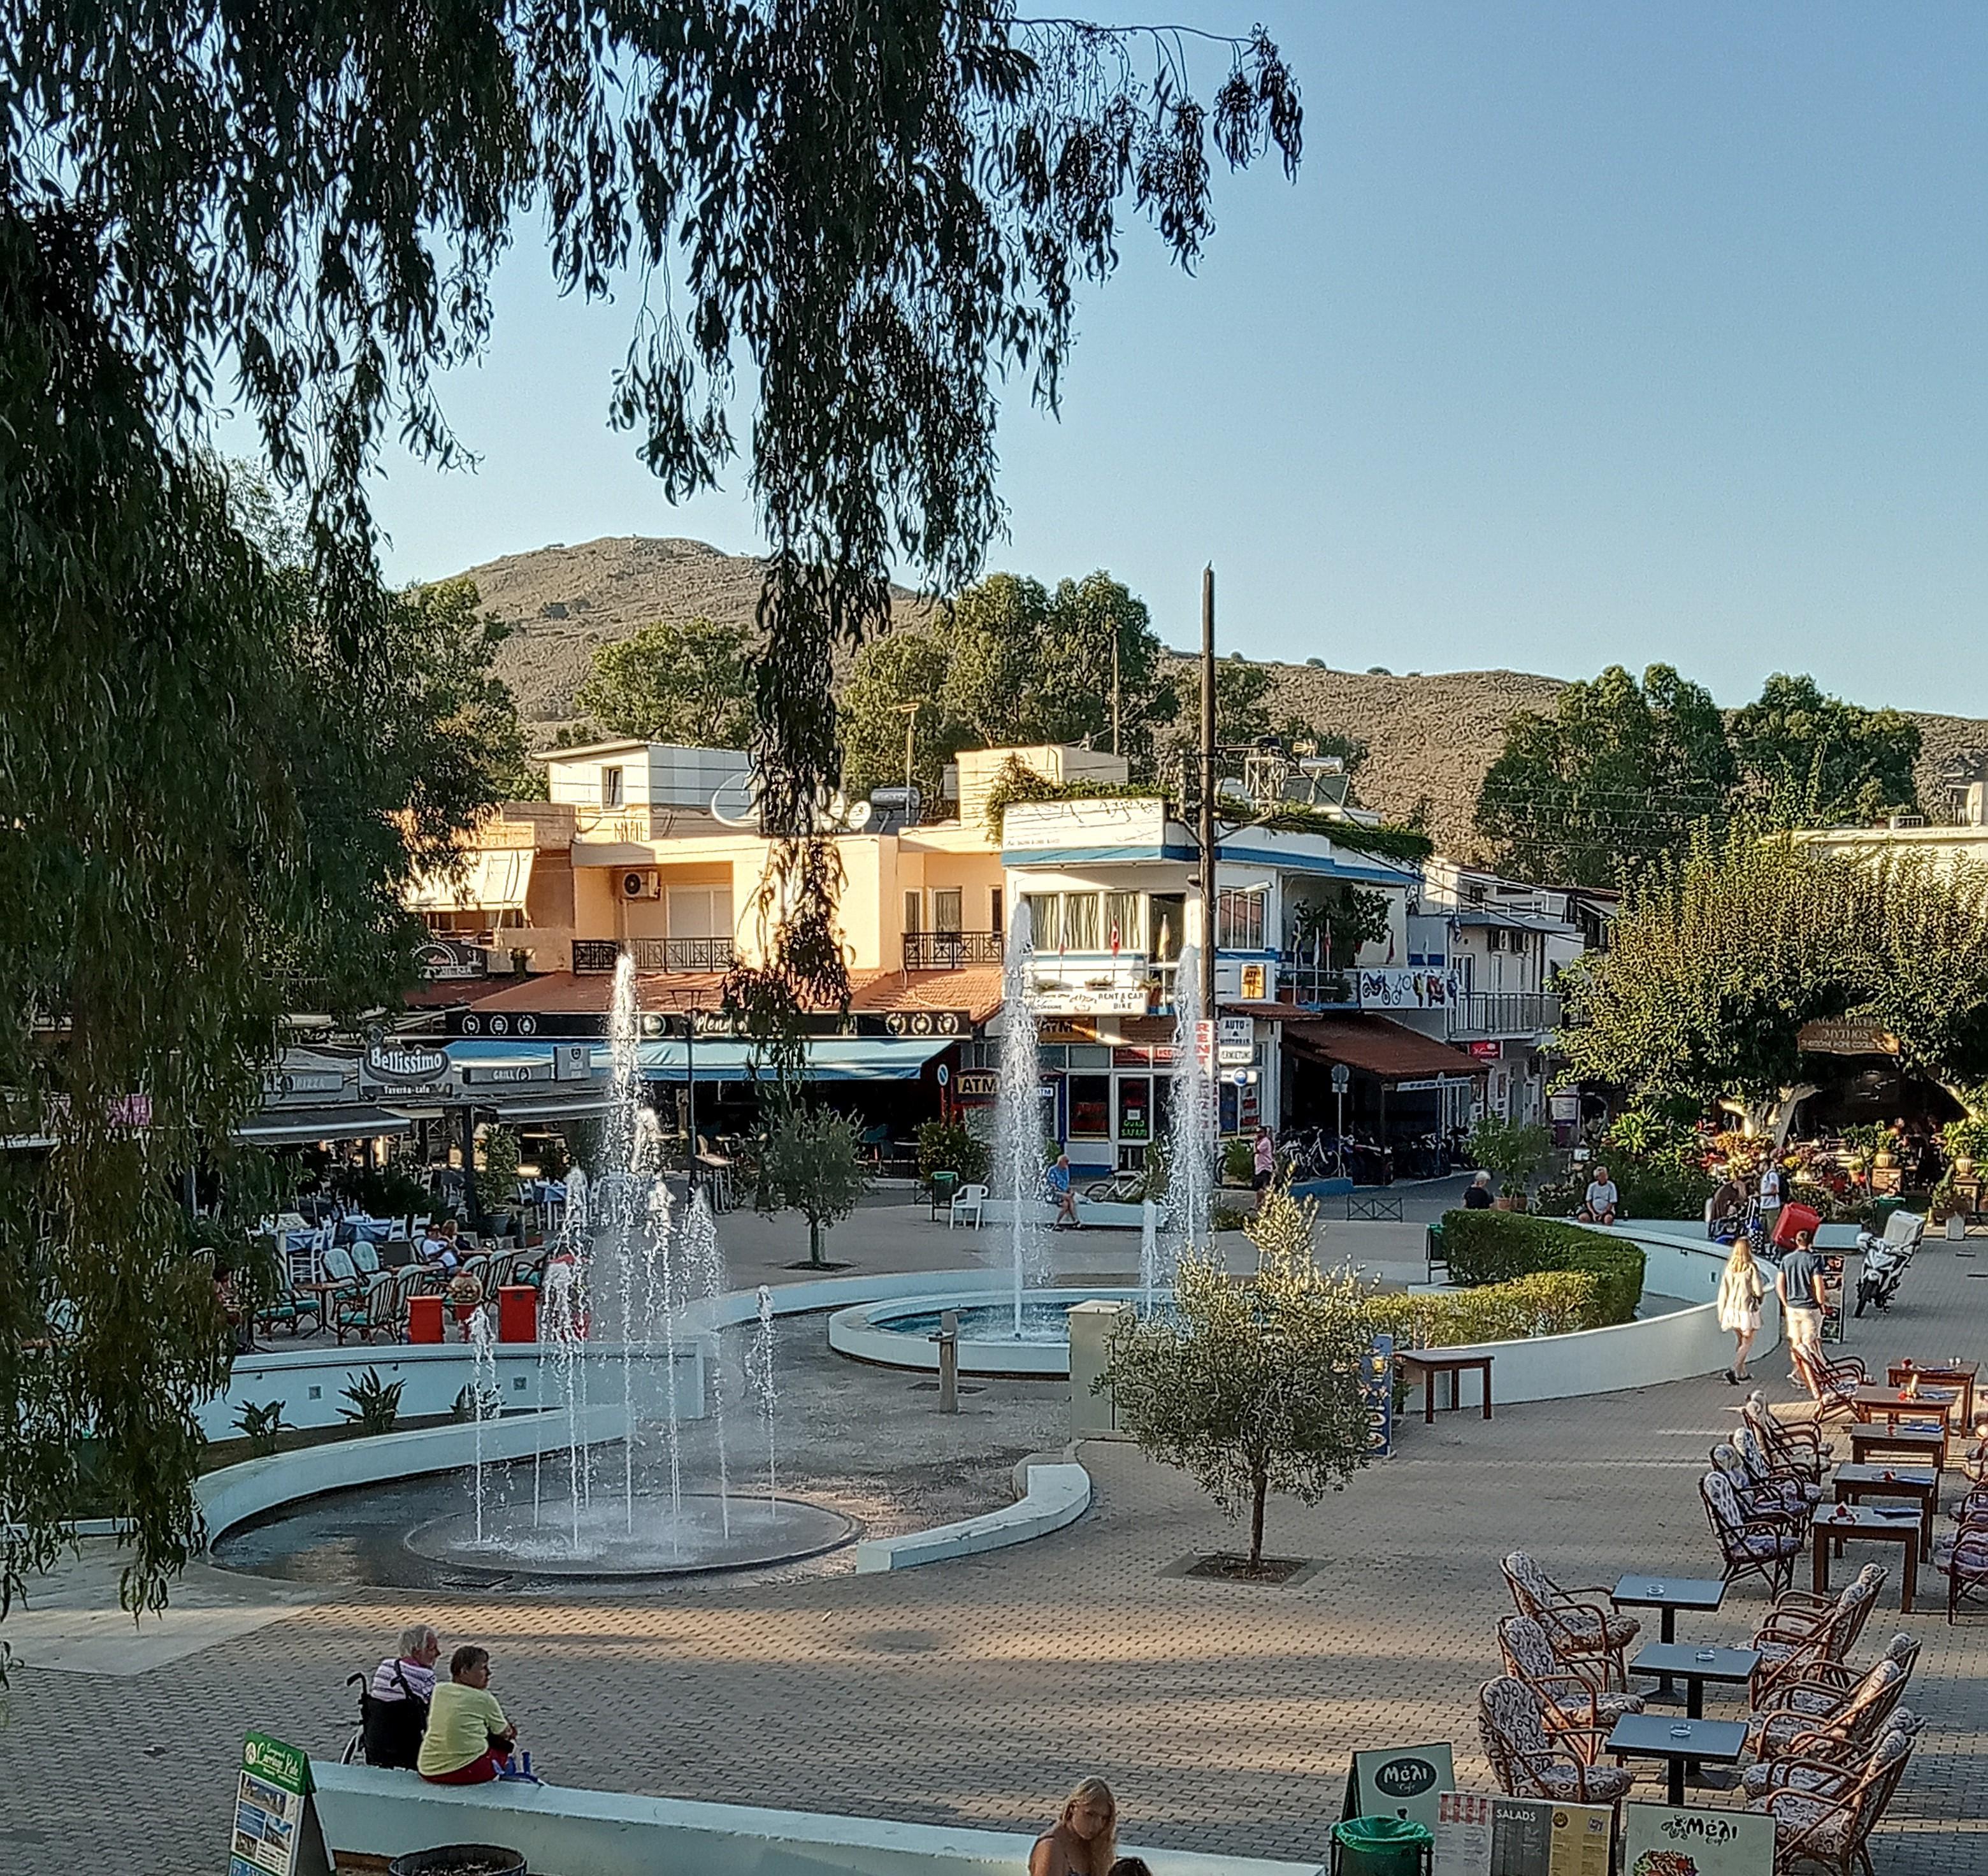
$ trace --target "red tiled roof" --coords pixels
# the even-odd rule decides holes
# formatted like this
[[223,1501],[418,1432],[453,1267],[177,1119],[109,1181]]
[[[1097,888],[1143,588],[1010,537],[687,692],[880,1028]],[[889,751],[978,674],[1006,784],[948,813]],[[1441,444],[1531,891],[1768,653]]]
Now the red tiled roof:
[[1248,1017],[1260,1021],[1290,1023],[1310,1020],[1317,1016],[1317,1009],[1280,1001],[1230,1001],[1219,1004],[1220,1014]]
[[1002,1002],[1003,972],[999,965],[982,965],[948,970],[868,973],[852,982],[851,1010],[870,1012],[901,1010],[967,1010],[978,1024],[999,1012]]
[[[978,1023],[998,1012],[1002,1001],[1002,971],[996,965],[945,971],[855,973],[852,977],[850,1009],[867,1013],[922,1010],[967,1010]],[[480,1012],[606,1015],[611,999],[614,978],[607,973],[550,972],[532,975],[477,998]],[[651,1011],[715,1010],[721,1004],[724,974],[718,972],[638,973],[635,992],[638,1007]]]
[[1286,1026],[1283,1039],[1301,1053],[1327,1063],[1339,1063],[1388,1082],[1440,1076],[1480,1075],[1487,1073],[1485,1065],[1466,1053],[1384,1017],[1364,1012],[1320,1019]]

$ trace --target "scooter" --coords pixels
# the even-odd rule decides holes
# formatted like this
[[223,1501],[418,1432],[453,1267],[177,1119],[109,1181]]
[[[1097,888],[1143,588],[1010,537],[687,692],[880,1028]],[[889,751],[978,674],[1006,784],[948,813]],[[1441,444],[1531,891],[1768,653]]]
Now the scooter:
[[1925,1219],[1908,1213],[1893,1212],[1882,1235],[1860,1232],[1856,1245],[1863,1260],[1858,1282],[1854,1316],[1861,1318],[1868,1305],[1882,1312],[1887,1310],[1922,1238]]

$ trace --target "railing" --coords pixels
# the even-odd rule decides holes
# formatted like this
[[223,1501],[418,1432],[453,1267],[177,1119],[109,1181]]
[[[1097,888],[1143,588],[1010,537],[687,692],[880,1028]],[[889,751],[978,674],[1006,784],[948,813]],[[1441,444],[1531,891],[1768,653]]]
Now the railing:
[[955,969],[968,965],[1001,964],[1004,960],[1004,935],[997,931],[906,932],[903,937],[904,967],[907,969]]
[[1451,1037],[1522,1036],[1558,1028],[1561,1018],[1561,999],[1550,993],[1505,992],[1465,992],[1458,996],[1450,1009],[1449,1033]]
[[735,959],[732,940],[723,938],[637,938],[634,945],[636,967],[640,971],[668,972],[725,971],[730,969]]
[[1354,982],[1350,974],[1315,965],[1286,962],[1280,965],[1277,977],[1281,998],[1303,1006],[1344,1006],[1357,1000]]
[[618,965],[621,947],[614,941],[574,939],[572,946],[572,966],[574,974],[613,974]]

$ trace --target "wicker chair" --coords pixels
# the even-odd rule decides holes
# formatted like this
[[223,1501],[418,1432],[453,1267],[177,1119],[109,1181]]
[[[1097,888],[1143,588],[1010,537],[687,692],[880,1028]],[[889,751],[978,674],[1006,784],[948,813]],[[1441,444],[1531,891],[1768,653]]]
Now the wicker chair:
[[1784,1510],[1751,1509],[1742,1503],[1726,1475],[1716,1470],[1702,1476],[1699,1486],[1708,1519],[1721,1550],[1727,1584],[1743,1575],[1758,1574],[1777,1596],[1787,1587],[1797,1560],[1806,1544],[1810,1520],[1805,1514],[1799,1518]]
[[1902,1636],[1905,1656],[1888,1651],[1859,1677],[1838,1665],[1821,1664],[1814,1676],[1783,1684],[1775,1690],[1774,1704],[1756,1712],[1749,1722],[1746,1748],[1761,1760],[1810,1754],[1809,1741],[1837,1739],[1868,1747],[1902,1701],[1917,1654],[1917,1643]]
[[1593,1763],[1608,1734],[1603,1730],[1581,1750],[1568,1728],[1550,1737],[1540,1700],[1523,1682],[1507,1675],[1483,1683],[1479,1695],[1479,1728],[1487,1759],[1502,1790],[1509,1796],[1542,1799],[1563,1803],[1611,1804],[1628,1794],[1633,1774],[1623,1768]]
[[1770,1519],[1786,1518],[1804,1530],[1812,1520],[1816,1500],[1810,1499],[1805,1490],[1793,1489],[1795,1482],[1770,1476],[1763,1480],[1753,1475],[1735,1443],[1719,1442],[1709,1449],[1712,1468],[1726,1479],[1741,1507],[1748,1516]]
[[1954,1625],[1963,1607],[1970,1601],[1988,1601],[1988,1521],[1978,1519],[1962,1523],[1954,1535],[1936,1543],[1932,1558],[1933,1566],[1947,1577],[1948,1586],[1946,1616],[1949,1626]]
[[1817,1421],[1784,1421],[1774,1416],[1762,1392],[1756,1391],[1749,1396],[1741,1409],[1745,1424],[1756,1436],[1773,1465],[1820,1486],[1830,1464],[1830,1453]]
[[1594,1662],[1604,1670],[1605,1685],[1626,1690],[1626,1649],[1640,1631],[1639,1622],[1614,1610],[1606,1590],[1594,1585],[1567,1590],[1553,1581],[1527,1553],[1516,1550],[1503,1560],[1501,1567],[1519,1614],[1530,1617],[1544,1631],[1554,1653],[1564,1662]]
[[1856,1742],[1838,1741],[1817,1733],[1799,1753],[1789,1753],[1748,1768],[1741,1782],[1745,1797],[1756,1800],[1777,1789],[1795,1790],[1817,1797],[1841,1797],[1865,1770],[1892,1734],[1900,1734],[1915,1741],[1923,1729],[1924,1721],[1910,1709],[1900,1707],[1868,1737]]
[[1791,1467],[1777,1464],[1769,1455],[1752,1425],[1743,1424],[1736,1431],[1732,1445],[1756,1492],[1777,1491],[1791,1507],[1814,1506],[1821,1502],[1826,1488],[1820,1482]]
[[1819,1663],[1841,1664],[1854,1646],[1888,1573],[1882,1566],[1870,1564],[1832,1598],[1791,1590],[1782,1593],[1750,1644],[1763,1657],[1750,1682],[1750,1703],[1756,1709],[1769,1704],[1770,1691],[1780,1680],[1797,1678]]
[[1868,1373],[1861,1360],[1849,1356],[1832,1361],[1809,1350],[1796,1349],[1790,1356],[1793,1373],[1814,1401],[1818,1425],[1835,1418],[1854,1421],[1859,1415],[1854,1395],[1857,1388],[1868,1384]]
[[1914,1742],[1909,1733],[1888,1731],[1867,1763],[1838,1794],[1824,1797],[1796,1788],[1796,1774],[1804,1768],[1797,1761],[1784,1762],[1781,1781],[1763,1795],[1749,1800],[1749,1810],[1773,1817],[1776,1827],[1775,1868],[1782,1872],[1807,1863],[1851,1876],[1854,1868],[1875,1876],[1866,1846],[1869,1835],[1885,1811],[1907,1766]]
[[1594,1668],[1564,1661],[1554,1654],[1545,1630],[1530,1617],[1515,1614],[1500,1620],[1497,1629],[1499,1651],[1507,1675],[1526,1685],[1538,1699],[1548,1732],[1586,1741],[1606,1735],[1624,1715],[1642,1712],[1645,1702],[1641,1695],[1605,1690]]

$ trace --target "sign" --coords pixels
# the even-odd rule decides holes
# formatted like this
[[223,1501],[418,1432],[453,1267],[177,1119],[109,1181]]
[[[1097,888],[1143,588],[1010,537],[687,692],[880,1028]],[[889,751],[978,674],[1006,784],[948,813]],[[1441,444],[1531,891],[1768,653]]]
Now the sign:
[[1545,1801],[1452,1792],[1440,1794],[1435,1833],[1433,1876],[1608,1876],[1614,1822],[1612,1807],[1560,1805]]
[[1221,1066],[1244,1066],[1253,1063],[1256,1057],[1255,1023],[1252,1018],[1226,1016],[1219,1019],[1217,1026],[1218,1062]]
[[1331,1073],[1331,1083],[1335,1093],[1344,1093],[1351,1084],[1351,1069],[1344,1063],[1334,1064]]
[[245,1739],[231,1837],[229,1876],[330,1876],[332,1867],[315,1808],[308,1757],[301,1749],[252,1732]]
[[556,1080],[590,1080],[593,1075],[593,1050],[586,1044],[560,1044],[554,1050],[554,1074]]
[[1442,1743],[1354,1753],[1347,1781],[1342,1817],[1389,1816],[1418,1821],[1433,1831],[1437,1821],[1439,1795],[1454,1788],[1453,1753],[1450,1743]]
[[1773,1876],[1775,1821],[1767,1816],[1723,1809],[1677,1809],[1651,1803],[1629,1803],[1624,1806],[1622,1870],[1625,1876]]
[[419,976],[425,982],[468,981],[484,979],[489,975],[489,953],[483,947],[433,938],[416,945],[413,956]]
[[1011,803],[1003,812],[1001,842],[1005,854],[1109,849],[1113,860],[1159,859],[1164,856],[1167,804],[1158,797],[1080,799],[1062,801]]
[[1476,1060],[1485,1061],[1497,1061],[1502,1060],[1503,1044],[1499,1040],[1473,1040],[1466,1044],[1468,1053]]
[[962,1071],[958,1078],[957,1094],[961,1100],[989,1100],[995,1098],[998,1093],[999,1078],[997,1073],[989,1071]]
[[1228,1078],[1233,1084],[1239,1087],[1247,1086],[1256,1079],[1256,1070],[1246,1068],[1236,1068],[1229,1071]]
[[1215,1064],[1219,1048],[1219,1033],[1215,1022],[1203,1019],[1195,1025],[1195,1051],[1197,1066],[1202,1073],[1211,1073]]
[[1385,1459],[1391,1455],[1392,1417],[1395,1397],[1394,1342],[1391,1334],[1377,1334],[1368,1355],[1362,1359],[1362,1386],[1368,1419],[1371,1457]]
[[935,1073],[936,1083],[940,1088],[943,1089],[949,1085],[951,1077],[950,1070],[947,1064],[942,1063],[937,1067]]
[[1246,963],[1240,966],[1240,1000],[1246,1002],[1261,1002],[1266,999],[1266,967],[1260,963]]
[[1797,1033],[1797,1047],[1804,1052],[1851,1056],[1899,1054],[1900,1046],[1898,1036],[1875,1024],[1854,1019],[1831,1019],[1806,1023]]
[[1046,1015],[1144,1015],[1150,1006],[1151,992],[1144,982],[1114,982],[1095,984],[1053,982],[1038,980],[1034,987],[1037,1011]]
[[1580,1116],[1580,1097],[1577,1092],[1554,1093],[1550,1097],[1549,1104],[1550,1118],[1556,1123],[1569,1124],[1578,1122]]
[[1359,1006],[1363,1009],[1433,1010],[1445,1009],[1458,1000],[1459,989],[1455,973],[1443,968],[1388,966],[1361,969],[1353,973]]
[[379,1043],[369,1047],[362,1062],[365,1075],[375,1081],[406,1086],[424,1086],[440,1080],[448,1075],[451,1064],[445,1050],[417,1043]]

